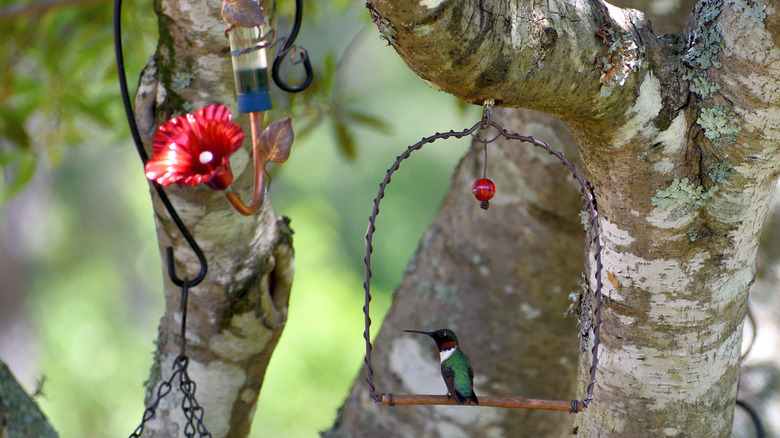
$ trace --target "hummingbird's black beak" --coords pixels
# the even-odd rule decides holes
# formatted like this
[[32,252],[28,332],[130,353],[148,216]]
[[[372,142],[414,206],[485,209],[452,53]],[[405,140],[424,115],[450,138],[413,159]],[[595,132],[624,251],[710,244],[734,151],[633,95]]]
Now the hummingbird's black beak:
[[404,332],[417,333],[427,335],[432,337],[434,332],[429,332],[413,330],[403,330]]

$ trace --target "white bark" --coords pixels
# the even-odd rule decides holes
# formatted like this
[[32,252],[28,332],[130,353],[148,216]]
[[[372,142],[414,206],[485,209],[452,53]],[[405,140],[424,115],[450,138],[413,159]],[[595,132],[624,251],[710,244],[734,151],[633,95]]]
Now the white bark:
[[[576,418],[576,431],[583,436],[728,436],[731,430],[743,322],[749,287],[755,278],[757,245],[780,168],[777,148],[780,88],[778,65],[778,9],[767,2],[727,0],[699,2],[682,35],[657,37],[641,13],[595,1],[561,2],[427,2],[375,0],[369,3],[380,30],[414,71],[435,87],[477,104],[491,97],[502,105],[535,108],[559,116],[573,132],[586,172],[596,194],[603,230],[605,277],[601,362],[592,405]],[[584,343],[579,380],[586,383],[589,344]],[[587,268],[591,291],[595,286],[590,247]]]

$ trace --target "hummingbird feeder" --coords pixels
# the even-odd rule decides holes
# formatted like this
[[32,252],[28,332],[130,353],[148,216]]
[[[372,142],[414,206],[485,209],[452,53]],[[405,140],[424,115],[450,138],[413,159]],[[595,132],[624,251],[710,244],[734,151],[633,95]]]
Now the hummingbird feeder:
[[[438,132],[408,147],[406,151],[399,155],[389,169],[380,185],[369,220],[369,225],[366,237],[364,296],[364,326],[366,379],[369,389],[369,395],[375,402],[390,406],[401,405],[457,405],[567,411],[571,413],[580,412],[587,407],[593,398],[600,341],[602,295],[602,250],[595,198],[591,187],[579,173],[574,165],[565,158],[563,154],[547,144],[532,137],[509,132],[491,118],[494,100],[487,100],[485,104],[482,119],[472,126],[461,131]],[[595,266],[594,274],[596,285],[593,295],[593,338],[591,363],[585,397],[581,400],[546,400],[511,397],[494,397],[480,396],[477,404],[475,394],[472,401],[462,400],[454,395],[400,395],[377,393],[373,380],[374,371],[371,361],[372,345],[370,341],[370,307],[371,295],[370,290],[372,244],[376,219],[379,212],[379,205],[393,174],[400,166],[401,162],[424,145],[440,139],[462,138],[470,135],[474,136],[475,141],[483,144],[485,153],[485,165],[480,179],[476,180],[472,187],[472,193],[481,204],[481,208],[487,210],[491,198],[495,195],[496,185],[486,177],[487,145],[500,138],[526,143],[543,149],[560,160],[579,183],[590,218]],[[493,138],[481,139],[475,135],[480,129],[487,130],[494,127],[498,132]],[[456,340],[451,347],[447,344],[446,348],[456,348]],[[418,332],[430,335],[434,332]],[[443,364],[445,359],[442,355]]]
[[231,187],[224,195],[240,214],[249,215],[257,213],[262,205],[265,193],[265,166],[267,162],[284,162],[288,158],[294,137],[290,119],[272,123],[267,128],[263,129],[264,113],[273,108],[269,92],[268,51],[280,41],[284,44],[274,64],[274,70],[280,62],[280,56],[297,49],[306,68],[306,79],[302,85],[295,87],[290,86],[279,79],[277,74],[272,75],[282,90],[294,92],[301,91],[309,85],[313,77],[311,67],[305,50],[293,46],[293,42],[299,30],[302,17],[302,1],[296,0],[296,12],[293,30],[288,38],[272,42],[275,31],[267,25],[263,15],[264,10],[257,0],[223,0],[221,13],[224,21],[229,25],[225,32],[230,42],[230,51],[237,96],[238,112],[249,115],[251,130],[251,138],[255,175],[253,196],[249,207],[242,201],[239,194]]
[[[267,42],[263,41],[265,24],[262,14],[262,6],[257,4],[259,19],[254,20],[254,26],[249,27],[229,22],[223,6],[223,18],[231,25],[226,31],[230,42],[231,58],[235,82],[239,113],[249,114],[255,176],[253,196],[249,207],[242,201],[239,194],[232,189],[225,194],[228,200],[241,214],[248,215],[257,213],[262,205],[265,193],[265,164],[266,160],[262,153],[263,149],[260,144],[260,134],[263,129],[263,113],[271,109],[272,105],[269,90],[269,82],[267,56]],[[290,143],[287,147],[289,152]]]
[[[230,25],[224,32],[229,39],[239,113],[249,114],[251,129],[251,138],[254,172],[254,189],[250,205],[246,205],[232,186],[233,178],[228,157],[239,149],[245,136],[239,125],[231,121],[231,112],[223,105],[212,104],[191,113],[171,119],[160,127],[155,135],[153,147],[154,155],[145,165],[147,178],[163,185],[175,183],[182,185],[204,185],[215,190],[225,190],[225,197],[240,214],[249,215],[258,213],[264,201],[266,176],[265,165],[269,162],[282,163],[288,158],[294,137],[290,118],[272,123],[263,130],[264,113],[272,108],[269,90],[268,58],[267,51],[277,43],[270,43],[275,31],[267,29],[262,6],[255,0],[224,0],[222,11],[223,19]],[[280,55],[297,49],[303,58],[307,76],[304,83],[296,87],[290,86],[274,75],[274,79],[286,91],[302,91],[311,81],[312,73],[305,50],[288,46],[295,35],[291,35],[282,49]],[[296,21],[294,33],[300,28],[300,22]],[[300,20],[300,14],[296,11],[296,20]]]
[[238,112],[243,113],[263,112],[270,110],[272,106],[269,91],[269,80],[267,64],[267,49],[261,42],[262,29],[266,26],[246,27],[236,26],[228,31],[234,77],[238,102]]

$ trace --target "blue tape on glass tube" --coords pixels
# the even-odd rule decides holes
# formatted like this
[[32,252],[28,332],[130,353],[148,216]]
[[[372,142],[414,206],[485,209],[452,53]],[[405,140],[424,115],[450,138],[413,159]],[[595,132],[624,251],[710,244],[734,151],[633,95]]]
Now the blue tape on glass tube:
[[257,92],[259,93],[242,94],[238,95],[238,112],[243,113],[260,112],[270,110],[272,107],[270,96],[267,92]]

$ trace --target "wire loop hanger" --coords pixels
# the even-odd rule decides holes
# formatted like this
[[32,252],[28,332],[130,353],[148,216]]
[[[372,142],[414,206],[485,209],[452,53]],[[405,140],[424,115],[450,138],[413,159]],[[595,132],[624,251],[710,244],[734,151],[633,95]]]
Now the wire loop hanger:
[[283,59],[288,53],[292,52],[291,55],[294,56],[296,47],[294,43],[297,37],[301,27],[303,12],[303,0],[296,0],[296,9],[293,26],[282,48],[277,55],[272,66],[272,78],[279,88],[287,92],[299,92],[304,90],[312,83],[314,76],[312,66],[309,58],[305,51],[301,51],[302,55],[302,60],[305,71],[305,79],[300,85],[291,85],[285,82],[280,76],[280,71]]

